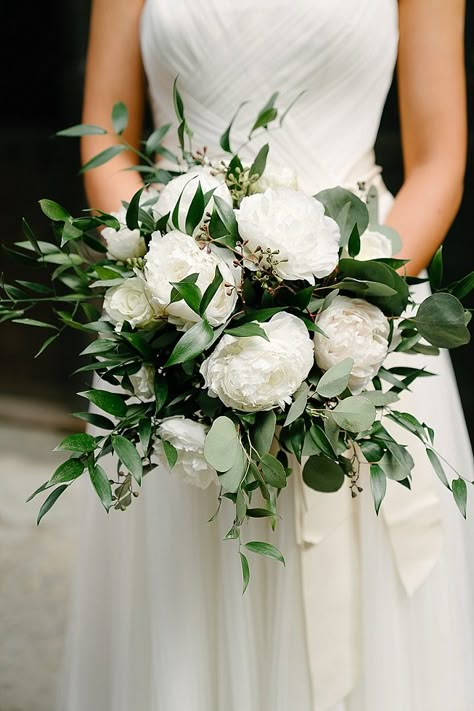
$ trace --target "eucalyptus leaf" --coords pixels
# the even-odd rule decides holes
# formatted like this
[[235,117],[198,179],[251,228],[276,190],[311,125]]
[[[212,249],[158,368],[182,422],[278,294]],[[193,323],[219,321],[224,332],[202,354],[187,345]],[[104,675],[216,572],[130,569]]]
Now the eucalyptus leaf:
[[346,358],[339,363],[333,366],[323,374],[318,383],[316,390],[318,394],[325,398],[332,398],[342,393],[347,388],[354,363],[353,358]]
[[324,205],[326,214],[337,222],[341,232],[341,246],[346,246],[356,225],[360,236],[367,229],[369,221],[368,211],[366,205],[355,195],[351,192],[341,187],[337,187],[321,191],[314,197]]
[[342,487],[345,477],[345,473],[339,464],[329,459],[326,456],[314,455],[309,457],[303,468],[303,479],[306,485],[316,491],[327,493],[332,493],[337,491]]
[[284,426],[287,426],[293,422],[301,416],[305,411],[308,399],[309,393],[309,388],[307,384],[303,383],[295,394],[294,396],[294,400],[289,410],[284,423]]
[[246,474],[248,463],[244,450],[239,440],[238,443],[235,460],[232,466],[227,470],[222,473],[219,473],[219,481],[224,490],[232,493],[236,493],[240,486]]
[[236,427],[233,421],[224,415],[215,419],[206,437],[204,445],[204,455],[208,463],[219,472],[225,472],[231,469],[235,463],[239,449],[242,449]]
[[345,430],[352,432],[361,432],[370,428],[374,421],[376,416],[376,411],[374,405],[366,398],[362,396],[351,396],[340,401],[336,407],[330,412],[338,426]]
[[446,292],[439,292],[430,296],[422,302],[418,309],[414,322],[418,331],[427,341],[435,346],[443,348],[453,348],[469,343],[470,335],[465,325],[463,306],[455,296]]
[[274,438],[276,425],[276,416],[273,410],[269,410],[269,411],[257,413],[254,427],[252,431],[252,441],[253,445],[261,457],[269,452]]

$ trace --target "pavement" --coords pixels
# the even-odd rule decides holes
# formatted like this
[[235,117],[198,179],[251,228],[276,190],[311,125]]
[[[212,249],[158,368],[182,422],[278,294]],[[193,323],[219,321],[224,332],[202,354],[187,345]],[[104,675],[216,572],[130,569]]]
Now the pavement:
[[72,570],[77,548],[79,498],[72,489],[64,496],[37,527],[36,516],[44,494],[26,505],[26,498],[51,475],[62,459],[62,455],[52,451],[64,435],[53,431],[5,423],[0,420],[0,711],[54,711],[58,676],[60,672]]

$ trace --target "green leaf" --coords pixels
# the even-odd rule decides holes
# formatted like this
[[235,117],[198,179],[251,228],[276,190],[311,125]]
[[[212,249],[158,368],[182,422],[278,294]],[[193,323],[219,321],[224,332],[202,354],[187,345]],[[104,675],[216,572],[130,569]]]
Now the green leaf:
[[78,433],[67,436],[55,449],[55,451],[64,450],[78,452],[91,452],[95,450],[97,446],[96,439],[92,436],[85,433]]
[[112,491],[110,483],[106,473],[100,465],[90,461],[88,467],[90,479],[97,494],[105,509],[108,513],[112,503]]
[[428,274],[431,287],[435,291],[439,289],[442,283],[443,275],[443,244],[438,249],[434,255],[428,268]]
[[245,593],[249,583],[250,577],[250,571],[249,567],[248,560],[245,555],[241,552],[239,552],[241,564],[242,571],[243,587],[242,594]]
[[343,470],[340,465],[325,456],[319,455],[314,455],[309,457],[303,469],[303,479],[306,485],[316,491],[330,493],[338,491],[344,483],[345,475]]
[[347,249],[350,257],[355,258],[359,254],[361,245],[359,232],[356,224],[355,224],[352,231],[348,241]]
[[429,343],[442,348],[453,348],[467,344],[470,340],[470,334],[465,325],[464,314],[464,308],[460,302],[454,295],[444,292],[439,292],[430,296],[422,302],[418,309],[416,316],[413,320],[418,331]]
[[221,147],[224,151],[228,153],[232,153],[230,142],[230,135],[232,127],[238,114],[243,106],[249,102],[245,101],[239,105],[232,118],[230,123],[220,138],[219,143]]
[[139,420],[139,432],[140,442],[142,446],[144,453],[146,453],[148,449],[151,440],[152,430],[152,419],[145,417]]
[[354,362],[352,358],[346,358],[326,371],[319,380],[316,390],[318,394],[325,398],[332,398],[342,393],[347,388]]
[[174,468],[178,458],[178,452],[176,448],[169,441],[162,439],[161,442],[162,442],[163,450],[165,454],[170,470]]
[[253,445],[261,457],[269,452],[274,438],[276,426],[276,416],[274,410],[269,410],[271,411],[257,413],[255,423],[252,434],[252,441]]
[[195,358],[203,352],[212,341],[214,333],[212,328],[207,321],[204,319],[197,323],[185,332],[174,348],[165,365],[167,367],[188,361]]
[[46,199],[42,199],[38,202],[43,213],[50,219],[54,221],[59,221],[63,222],[68,220],[70,217],[70,213],[64,208],[56,202],[52,200]]
[[228,234],[236,238],[238,237],[238,228],[235,214],[231,206],[229,206],[227,202],[217,195],[214,195],[214,207],[219,217],[226,229]]
[[214,277],[212,282],[208,286],[205,290],[201,300],[199,314],[203,316],[216,293],[223,281],[223,278],[218,265],[216,267]]
[[127,411],[127,407],[122,395],[104,390],[93,389],[81,392],[80,395],[86,398],[100,409],[112,415],[120,418],[125,416]]
[[261,466],[264,478],[266,483],[279,489],[284,488],[287,483],[286,472],[281,462],[268,452],[261,457]]
[[231,469],[236,460],[238,451],[241,447],[236,427],[233,421],[229,417],[222,416],[215,419],[206,437],[204,447],[204,455],[208,463],[219,472],[225,472]]
[[330,288],[337,288],[344,291],[359,294],[363,297],[380,297],[393,296],[397,294],[396,290],[386,284],[374,281],[354,279],[355,278],[345,278],[341,281]]
[[277,118],[278,113],[276,108],[273,107],[278,97],[279,92],[274,92],[271,96],[265,105],[260,111],[254,124],[250,132],[250,136],[259,128],[267,128],[268,124]]
[[59,331],[44,341],[42,345],[34,357],[36,358],[40,356],[55,340],[57,340],[60,334]]
[[463,479],[459,478],[452,481],[452,490],[454,499],[460,511],[464,518],[466,518],[467,502],[467,488],[466,483]]
[[168,395],[168,383],[165,377],[157,374],[154,381],[155,408],[156,414],[163,408],[166,403]]
[[226,471],[222,473],[219,473],[219,480],[222,487],[227,491],[231,493],[236,493],[240,486],[247,470],[248,462],[243,448],[239,441],[235,460],[233,465]]
[[296,392],[294,396],[294,400],[289,410],[284,423],[284,426],[287,426],[299,418],[305,411],[308,399],[309,393],[309,386],[304,382]]
[[383,295],[377,296],[376,294],[370,295],[369,289],[365,292],[365,296],[370,296],[369,300],[377,306],[387,315],[393,315],[398,316],[404,311],[407,305],[409,297],[409,291],[406,282],[392,268],[385,264],[374,260],[364,261],[360,261],[352,259],[342,259],[339,264],[339,277],[346,278],[369,282],[378,282],[395,290],[396,294]]
[[431,449],[427,448],[426,453],[428,457],[435,472],[442,483],[449,489],[450,487],[445,473],[441,462],[435,452]]
[[399,397],[397,393],[393,392],[372,391],[364,392],[364,397],[368,399],[376,407],[380,407],[392,404],[398,401]]
[[139,229],[139,223],[138,219],[139,217],[140,201],[144,188],[143,186],[134,194],[128,206],[126,213],[126,224],[129,230],[134,230]]
[[64,484],[55,489],[47,498],[41,507],[37,519],[37,525],[39,525],[42,519],[49,511],[64,491],[68,488],[68,484]]
[[356,224],[360,236],[367,229],[369,221],[368,211],[366,205],[355,195],[351,192],[340,187],[320,191],[315,197],[319,201],[323,203],[327,215],[336,221],[341,231],[341,246],[346,246]]
[[126,468],[132,475],[139,485],[141,484],[143,469],[141,458],[135,446],[128,439],[121,435],[114,435],[112,438],[112,446],[119,459]]
[[376,416],[376,411],[374,405],[366,398],[362,396],[350,396],[339,402],[337,406],[331,412],[334,419],[340,428],[352,432],[361,432],[370,428],[374,421]]
[[79,172],[82,174],[87,171],[98,167],[104,164],[112,159],[121,153],[127,150],[126,146],[122,144],[118,144],[109,147],[102,151],[87,162],[82,167]]
[[112,113],[112,122],[113,128],[116,134],[120,135],[124,132],[127,127],[128,123],[128,111],[126,105],[122,102],[118,102],[113,106]]
[[103,135],[107,134],[107,130],[101,127],[95,125],[87,124],[79,124],[56,132],[56,136],[63,137],[80,137],[90,135]]
[[255,159],[250,168],[249,173],[249,178],[253,178],[253,176],[261,177],[265,170],[268,155],[269,151],[269,145],[265,144],[259,151]]
[[185,221],[185,232],[189,235],[193,235],[193,232],[200,223],[204,215],[206,205],[200,180],[198,180],[196,189],[188,210]]
[[325,431],[317,424],[313,423],[305,438],[304,451],[303,453],[309,455],[322,454],[331,459],[335,458],[335,451]]
[[164,125],[157,128],[148,138],[145,145],[145,151],[147,155],[151,155],[155,153],[159,147],[163,139],[166,135],[171,127],[172,123],[169,123]]
[[225,329],[225,333],[232,336],[241,338],[242,337],[247,337],[260,336],[269,342],[269,337],[263,328],[256,323],[250,322],[233,328],[229,328]]
[[361,440],[358,444],[367,462],[372,463],[376,463],[380,461],[384,455],[384,448],[378,443],[373,442],[368,440]]
[[57,331],[57,327],[53,325],[40,321],[34,319],[26,318],[21,318],[17,319],[13,319],[13,322],[18,324],[25,325],[33,327],[51,328]]
[[72,481],[81,476],[84,469],[84,463],[79,458],[73,458],[62,463],[56,470],[47,484],[52,485]]
[[109,419],[101,415],[95,413],[85,412],[77,412],[73,413],[74,417],[82,420],[96,427],[103,429],[110,430],[115,427],[114,423]]
[[470,273],[458,281],[451,285],[450,284],[449,290],[455,297],[461,300],[468,296],[474,288],[474,271],[471,271]]
[[268,557],[272,558],[280,562],[285,566],[285,561],[283,556],[279,550],[272,545],[265,542],[252,541],[245,544],[244,543],[244,547],[251,552]]
[[39,487],[26,499],[26,503],[28,503],[29,502],[39,494],[44,492],[46,490],[51,486],[48,480]]
[[111,351],[117,347],[117,342],[112,340],[105,339],[99,338],[91,343],[84,349],[81,351],[80,355],[89,355],[102,354]]
[[[22,217],[22,230],[24,234],[27,238],[31,244],[31,245],[38,256],[42,256],[42,252],[40,248],[37,240],[32,229],[26,219]],[[45,288],[47,287],[42,287]]]
[[199,315],[202,296],[201,290],[199,288],[196,284],[184,281],[179,282],[170,282],[189,307],[196,313]]
[[387,484],[386,480],[386,476],[384,472],[378,464],[371,464],[370,469],[370,477],[371,489],[374,501],[375,509],[378,516],[380,507],[386,493],[386,488]]

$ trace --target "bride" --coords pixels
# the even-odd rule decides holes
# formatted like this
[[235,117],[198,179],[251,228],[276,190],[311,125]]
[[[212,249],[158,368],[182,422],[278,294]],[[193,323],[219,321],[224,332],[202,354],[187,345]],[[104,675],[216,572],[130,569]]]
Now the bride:
[[[353,502],[348,489],[329,495],[309,491],[296,474],[281,498],[282,524],[270,539],[285,553],[286,569],[260,557],[252,562],[252,583],[242,598],[239,563],[223,540],[227,520],[206,523],[215,503],[215,493],[187,487],[162,470],[153,471],[145,481],[143,494],[127,513],[106,516],[92,493],[87,500],[59,711],[456,711],[474,709],[473,599],[469,567],[474,558],[472,521],[465,523],[413,439],[396,432],[416,460],[413,492],[392,486],[377,519],[367,487]],[[195,144],[219,153],[216,143],[238,105],[248,99],[234,130],[234,145],[244,143],[249,120],[275,90],[287,104],[304,90],[281,129],[266,136],[275,170],[294,169],[308,194],[340,183],[357,191],[359,182],[378,187],[383,218],[403,236],[403,257],[410,258],[409,271],[414,275],[424,268],[445,235],[461,200],[466,147],[463,53],[464,0],[208,0],[94,0],[92,14],[83,121],[107,126],[111,107],[118,100],[126,102],[132,118],[126,136],[132,145],[140,142],[145,99],[143,67],[156,123],[173,122],[172,83],[177,74]],[[431,363],[426,356],[398,356],[399,363],[420,363],[439,376],[420,380],[400,404],[436,430],[438,450],[465,476],[474,478],[468,439],[449,358],[446,354]],[[404,185],[395,199],[385,189],[372,150],[397,56],[405,175]],[[129,170],[135,155],[122,153],[109,163],[87,174],[86,187],[90,205],[110,212],[140,187],[140,175]],[[114,141],[110,136],[89,136],[83,142],[84,162]],[[264,523],[249,523],[249,535]]]

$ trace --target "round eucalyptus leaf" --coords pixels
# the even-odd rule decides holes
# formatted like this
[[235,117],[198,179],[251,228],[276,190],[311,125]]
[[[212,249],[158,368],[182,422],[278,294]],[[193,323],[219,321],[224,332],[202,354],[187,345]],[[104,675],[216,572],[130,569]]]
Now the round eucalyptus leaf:
[[351,396],[341,401],[331,413],[338,426],[345,430],[352,432],[362,432],[370,428],[374,421],[376,416],[376,410],[374,405],[366,398],[362,396]]
[[332,367],[324,373],[319,381],[316,389],[318,394],[326,398],[331,398],[341,394],[346,389],[354,362],[352,358],[347,358]]
[[343,484],[345,475],[343,470],[340,465],[324,456],[315,455],[309,457],[303,469],[303,479],[306,485],[316,491],[327,493],[332,493],[338,491]]
[[439,292],[428,297],[419,307],[414,321],[418,332],[430,343],[441,348],[452,348],[464,345],[470,341],[470,335],[465,323],[464,309],[460,301],[452,294],[445,292]]
[[241,447],[236,427],[233,421],[227,417],[221,416],[214,421],[206,437],[204,447],[204,455],[208,463],[219,472],[227,472],[233,467],[236,461],[238,451]]

